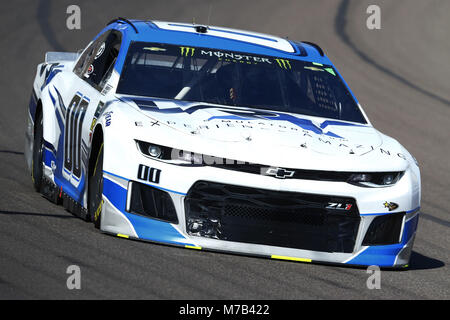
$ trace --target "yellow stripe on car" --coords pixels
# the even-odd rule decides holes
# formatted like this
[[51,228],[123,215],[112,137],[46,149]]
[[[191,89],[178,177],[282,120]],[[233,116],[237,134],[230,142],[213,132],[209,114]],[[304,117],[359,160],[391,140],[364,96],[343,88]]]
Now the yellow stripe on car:
[[130,238],[129,237],[128,235],[121,234],[117,234],[118,237],[126,238]]
[[194,249],[199,250],[203,249],[199,246],[197,246],[185,245],[185,248]]
[[286,260],[294,261],[307,262],[312,262],[312,260],[311,259],[301,258],[285,256],[273,255],[271,255],[272,260],[273,259]]

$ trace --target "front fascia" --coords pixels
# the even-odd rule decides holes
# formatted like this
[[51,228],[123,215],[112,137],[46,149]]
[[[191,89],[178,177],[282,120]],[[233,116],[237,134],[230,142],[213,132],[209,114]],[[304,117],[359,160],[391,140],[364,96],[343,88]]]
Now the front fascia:
[[[135,122],[120,114],[120,110],[116,109],[109,127],[105,128],[105,159],[104,176],[106,180],[104,194],[107,204],[104,208],[102,227],[104,231],[147,240],[192,247],[200,247],[213,250],[237,252],[247,254],[294,257],[321,262],[359,264],[376,264],[390,267],[404,262],[396,259],[398,254],[407,247],[415,231],[418,215],[404,221],[402,241],[398,245],[363,247],[362,242],[370,222],[377,216],[400,212],[416,213],[420,205],[420,194],[417,187],[418,179],[411,169],[407,169],[401,180],[395,186],[383,188],[367,188],[359,187],[343,182],[329,182],[306,180],[282,179],[210,167],[182,167],[154,160],[141,154],[138,150],[134,141],[136,129],[120,130],[120,125],[133,125],[137,128]],[[356,200],[361,217],[354,253],[328,253],[255,244],[241,243],[190,236],[186,232],[185,223],[184,200],[189,190],[195,182],[201,180],[273,190],[352,197]],[[180,224],[171,224],[135,215],[127,212],[127,191],[129,181],[138,181],[168,192],[173,199]],[[160,179],[157,184],[138,180],[138,165],[143,165],[161,170]],[[389,212],[384,205],[385,201],[398,203],[398,209]]]

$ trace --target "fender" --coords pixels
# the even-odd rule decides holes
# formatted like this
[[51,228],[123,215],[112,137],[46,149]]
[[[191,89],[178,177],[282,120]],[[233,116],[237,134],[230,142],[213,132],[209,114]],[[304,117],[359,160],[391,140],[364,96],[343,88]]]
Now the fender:
[[49,103],[49,99],[45,99],[45,105],[43,99],[44,93],[47,88],[48,82],[52,80],[55,75],[60,72],[61,63],[47,63],[45,62],[37,65],[35,78],[33,84],[28,110],[27,125],[25,141],[25,152],[24,152],[28,170],[31,174],[34,134],[34,127],[36,115],[39,106],[41,106],[44,118],[44,139],[47,139],[46,134],[52,135],[52,133],[48,133],[49,130],[47,125],[48,121],[46,118],[53,107],[50,98],[50,106]]
[[42,92],[41,99],[43,116],[44,134],[44,140],[49,143],[53,146],[58,146],[58,139],[60,130],[57,118],[55,112],[55,105],[49,91],[49,87],[47,85]]

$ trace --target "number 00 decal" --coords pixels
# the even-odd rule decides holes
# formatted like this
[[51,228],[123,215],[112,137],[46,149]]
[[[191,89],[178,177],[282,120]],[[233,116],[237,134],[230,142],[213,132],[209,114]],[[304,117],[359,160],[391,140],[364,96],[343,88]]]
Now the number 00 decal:
[[79,93],[77,93],[73,98],[67,109],[65,122],[64,153],[64,167],[67,172],[71,172],[76,178],[80,179],[81,175],[81,137],[82,125],[87,107],[90,101],[88,98]]

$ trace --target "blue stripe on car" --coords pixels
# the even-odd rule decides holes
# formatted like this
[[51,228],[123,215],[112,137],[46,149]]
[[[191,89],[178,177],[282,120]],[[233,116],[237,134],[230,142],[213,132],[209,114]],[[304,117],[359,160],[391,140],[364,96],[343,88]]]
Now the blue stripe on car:
[[117,209],[128,219],[133,226],[139,238],[140,238],[152,241],[162,242],[179,245],[186,245],[193,246],[193,244],[186,242],[186,238],[171,225],[170,223],[156,220],[126,212],[126,208],[127,190],[118,184],[104,176],[103,183],[103,194],[111,203]]
[[[186,193],[180,192],[165,188],[148,183],[146,183],[143,181],[139,182],[142,183],[158,189],[165,191],[182,195],[186,195]],[[115,177],[129,181],[127,180],[130,180],[126,178],[110,172],[104,170],[103,172]]]
[[[380,213],[362,213],[359,215],[364,216],[372,216],[376,215],[377,216],[386,215],[396,213],[398,212],[382,212]],[[412,213],[417,211],[421,208],[419,207],[416,208],[412,210],[406,211],[406,214]]]
[[358,265],[376,265],[382,267],[392,267],[394,264],[397,256],[411,238],[416,230],[418,222],[419,215],[417,215],[406,222],[404,228],[402,237],[402,241],[398,244],[387,245],[371,246],[349,261],[348,260],[347,264]]

